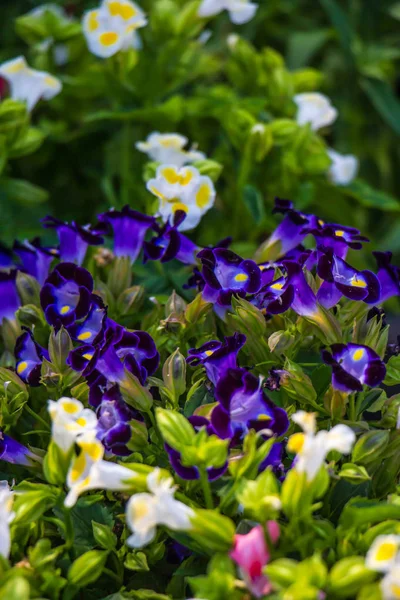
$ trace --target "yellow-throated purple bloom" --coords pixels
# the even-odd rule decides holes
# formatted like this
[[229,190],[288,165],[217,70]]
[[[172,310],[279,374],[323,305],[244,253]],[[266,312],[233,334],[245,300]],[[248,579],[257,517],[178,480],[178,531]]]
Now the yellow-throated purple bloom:
[[91,345],[95,345],[100,342],[104,335],[105,329],[108,323],[107,316],[107,311],[101,298],[93,293],[91,306],[88,314],[84,321],[69,327],[69,332],[72,338],[80,342]]
[[[189,480],[197,480],[200,476],[199,469],[195,466],[185,466],[182,461],[181,453],[165,443],[165,448],[168,454],[171,465],[175,471],[182,479]],[[195,415],[190,417],[189,416],[189,421],[196,431],[198,431],[203,428],[207,431],[208,435],[212,435],[216,433],[211,424],[205,417]],[[227,461],[222,467],[216,468],[212,467],[207,469],[207,476],[210,481],[214,481],[223,475],[226,471],[228,467]]]
[[246,342],[246,335],[237,332],[232,336],[224,337],[224,342],[214,340],[207,342],[197,349],[193,348],[189,349],[188,354],[187,363],[194,367],[200,365],[204,365],[208,378],[215,386],[219,378],[224,375],[228,369],[233,369],[237,367],[237,354]]
[[20,306],[20,300],[17,292],[16,279],[17,271],[14,269],[6,271],[0,271],[0,326],[4,318],[14,321],[16,312]]
[[294,261],[288,261],[284,260],[282,264],[285,270],[287,280],[293,288],[294,294],[291,307],[298,315],[311,318],[318,314],[318,306],[316,297],[313,291],[307,282],[301,265]]
[[144,253],[144,263],[148,260],[159,260],[162,262],[167,262],[175,258],[184,264],[196,264],[196,255],[199,250],[198,246],[178,230],[180,225],[186,217],[185,211],[177,211],[174,216],[174,221],[172,226],[168,221],[163,227],[156,226],[157,236],[153,237],[149,242],[145,241],[143,245]]
[[247,293],[252,294],[259,291],[261,284],[261,271],[255,262],[251,260],[245,260],[230,250],[223,248],[216,248],[212,249],[206,248],[198,253],[198,258],[200,258],[202,265],[202,270],[201,274],[205,284],[203,291],[203,296],[205,300],[214,304],[214,309],[220,317],[224,317],[226,310],[231,306],[231,299],[234,294],[244,297]]
[[282,275],[274,279],[276,270],[274,266],[268,267],[264,267],[263,265],[259,265],[262,272],[262,276],[263,286],[251,301],[254,304],[261,310],[268,314],[279,314],[287,311],[292,305],[294,298],[294,288],[289,278]]
[[76,321],[85,317],[88,313],[91,305],[93,286],[93,279],[90,273],[86,270],[72,263],[60,263],[52,272],[45,282],[40,294],[41,304],[46,316],[48,323],[56,327],[73,325]]
[[32,452],[25,446],[9,436],[3,433],[0,428],[0,461],[4,461],[8,463],[29,467],[39,460],[40,461],[39,457]]
[[211,423],[216,434],[223,439],[231,438],[239,432],[245,433],[250,429],[262,432],[267,436],[282,435],[288,430],[289,422],[285,410],[275,405],[263,392],[261,380],[242,368],[227,369],[223,376],[219,378],[215,391],[215,396],[218,403],[212,411],[211,416]]
[[380,302],[384,302],[391,297],[400,295],[400,268],[391,264],[392,254],[391,252],[372,252],[377,262],[378,268],[377,276],[381,287]]
[[121,211],[111,210],[101,214],[98,217],[100,224],[100,228],[94,228],[102,233],[108,233],[112,230],[114,241],[114,252],[117,257],[128,257],[132,263],[136,260],[142,248],[147,231],[155,226],[155,219],[132,209],[126,205]]
[[17,339],[14,352],[16,360],[16,372],[23,381],[28,383],[32,386],[36,386],[40,384],[41,368],[43,358],[49,359],[48,351],[37,343],[34,339],[33,334],[30,330],[26,330]]
[[18,268],[35,278],[42,285],[47,277],[48,277],[50,266],[54,258],[58,253],[55,248],[42,247],[38,238],[36,238],[30,242],[26,241],[22,243],[18,242],[14,243],[13,249],[16,255],[20,258],[22,265]]
[[115,384],[103,395],[102,400],[96,412],[98,420],[96,436],[102,443],[107,451],[118,456],[128,456],[133,452],[127,447],[132,435],[132,430],[129,422],[136,420],[143,421],[143,418],[138,411],[134,410],[124,402],[118,388]]
[[103,243],[103,238],[98,234],[90,230],[90,226],[78,226],[75,222],[69,223],[64,222],[51,216],[48,216],[41,220],[44,228],[55,228],[59,239],[59,256],[62,262],[72,262],[81,265],[85,257],[87,249],[89,245],[99,245]]
[[317,270],[319,275],[324,281],[319,290],[317,296],[318,301],[326,308],[330,308],[338,302],[342,295],[352,300],[363,301],[369,304],[374,304],[380,301],[380,284],[376,275],[372,272],[368,270],[359,271],[337,256],[333,253],[332,249],[320,249],[320,253]]
[[317,244],[317,248],[331,248],[334,254],[341,259],[345,259],[349,248],[356,250],[362,249],[362,243],[370,240],[366,237],[361,235],[359,230],[355,228],[337,224],[325,223],[321,219],[316,219],[315,226],[314,228],[310,229],[310,233],[314,236]]
[[377,353],[367,346],[350,343],[348,344],[335,344],[330,347],[330,352],[325,349],[322,353],[323,361],[332,367],[332,384],[334,388],[345,392],[362,391],[364,385],[371,387],[376,387],[382,382],[386,374],[386,368],[383,362]]

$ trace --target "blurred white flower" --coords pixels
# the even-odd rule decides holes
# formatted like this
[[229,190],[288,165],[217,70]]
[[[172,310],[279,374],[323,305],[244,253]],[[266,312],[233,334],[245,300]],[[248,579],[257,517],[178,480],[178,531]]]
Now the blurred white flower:
[[127,540],[128,545],[135,548],[140,548],[151,542],[155,537],[157,525],[163,525],[175,531],[187,530],[191,528],[191,519],[194,515],[194,510],[174,498],[175,488],[172,478],[161,479],[160,469],[156,468],[147,478],[147,485],[150,493],[142,493],[133,495],[128,502],[126,510],[126,517],[128,525],[133,533]]
[[4,63],[0,64],[0,74],[8,83],[10,87],[10,92],[13,99],[26,102],[28,111],[31,111],[40,99],[49,100],[58,94],[62,88],[61,82],[55,77],[46,72],[33,69],[29,67],[24,57],[20,56]]
[[130,469],[121,465],[103,460],[104,452],[104,448],[100,441],[96,439],[95,432],[89,432],[79,437],[76,443],[80,448],[80,454],[73,459],[67,477],[67,484],[69,491],[64,503],[66,507],[72,507],[76,502],[79,496],[84,492],[96,489],[115,491],[122,491],[127,490],[133,486],[137,473]]
[[396,600],[400,599],[400,564],[399,562],[393,565],[393,566],[385,576],[380,583],[380,585],[382,596],[382,600]]
[[145,142],[140,142],[136,143],[136,148],[140,151],[146,153],[151,160],[161,163],[181,167],[185,164],[205,159],[205,154],[192,148],[188,150],[184,149],[188,142],[188,138],[182,135],[174,133],[160,133],[156,131],[150,134]]
[[314,131],[332,124],[336,119],[338,115],[337,111],[332,105],[329,98],[319,93],[314,92],[310,93],[304,93],[294,96],[294,101],[298,108],[296,118],[298,125],[303,125],[310,123],[311,127]]
[[338,185],[348,185],[357,175],[359,165],[358,160],[354,155],[343,155],[331,149],[328,149],[328,155],[332,162],[328,174],[329,177],[332,182]]
[[90,51],[97,56],[103,58],[107,58],[115,54],[121,50],[125,50],[130,47],[139,48],[141,44],[140,39],[137,33],[137,29],[143,27],[148,23],[144,13],[140,7],[130,0],[104,0],[99,8],[86,12],[83,18],[83,31]]
[[233,23],[238,25],[243,24],[251,20],[254,16],[258,8],[257,4],[248,0],[203,0],[199,8],[198,15],[205,18],[216,15],[224,10],[228,11],[230,19]]
[[216,193],[212,180],[207,176],[201,176],[196,168],[188,166],[179,169],[173,165],[161,165],[156,172],[156,177],[147,181],[147,189],[159,199],[158,214],[165,222],[169,221],[172,225],[176,211],[183,211],[186,216],[184,220],[179,226],[179,231],[185,231],[196,227],[202,217],[214,204]]
[[400,535],[381,535],[376,537],[367,553],[365,561],[367,568],[381,572],[387,572],[398,560],[398,555],[400,544]]
[[91,409],[85,408],[81,402],[72,398],[64,397],[56,401],[49,400],[48,405],[48,409],[52,422],[52,438],[55,443],[64,453],[68,453],[79,436],[89,431],[94,431],[97,426],[97,418],[95,414]]
[[316,421],[314,413],[308,413],[304,411],[298,411],[292,416],[292,420],[302,428],[304,433],[295,433],[289,438],[287,446],[288,450],[297,454],[295,461],[294,468],[301,473],[306,473],[307,479],[310,481],[314,479],[323,464],[328,453],[332,450],[336,450],[344,454],[348,454],[351,450],[356,438],[355,434],[348,426],[341,424],[335,426],[329,431],[320,431],[316,433]]
[[14,493],[10,489],[8,483],[5,481],[0,481],[0,555],[7,559],[9,555],[11,545],[10,530],[9,526],[14,517],[14,513],[12,512],[12,508]]

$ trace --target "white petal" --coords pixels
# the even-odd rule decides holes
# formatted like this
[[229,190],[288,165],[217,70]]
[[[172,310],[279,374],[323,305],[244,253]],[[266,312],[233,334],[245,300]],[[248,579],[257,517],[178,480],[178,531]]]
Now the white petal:
[[316,424],[315,413],[308,413],[305,411],[301,410],[294,413],[291,417],[294,423],[298,424],[303,430],[305,432],[310,435],[314,433],[316,429]]
[[198,16],[202,17],[206,17],[213,16],[221,12],[225,7],[224,2],[220,0],[203,0],[199,8],[198,12]]
[[326,442],[328,451],[332,450],[336,450],[344,454],[349,454],[351,450],[356,438],[355,434],[351,428],[343,424],[339,424],[332,428],[328,433]]
[[380,572],[387,572],[396,562],[400,544],[400,536],[392,534],[387,535],[381,535],[376,537],[368,551],[366,556],[365,563],[367,568]]
[[228,3],[228,8],[231,21],[235,24],[240,25],[245,23],[251,20],[254,16],[258,8],[257,4],[250,2],[244,2],[241,0],[235,0]]
[[358,160],[354,155],[342,155],[329,148],[328,153],[332,163],[329,169],[329,177],[334,184],[341,185],[348,185],[357,175],[359,165]]

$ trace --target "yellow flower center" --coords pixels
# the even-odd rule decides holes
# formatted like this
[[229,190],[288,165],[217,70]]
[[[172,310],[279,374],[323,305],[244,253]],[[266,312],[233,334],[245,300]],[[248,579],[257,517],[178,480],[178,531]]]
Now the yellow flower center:
[[180,202],[175,202],[172,206],[172,212],[174,213],[180,210],[185,211],[183,212],[188,213],[188,207],[184,204]]
[[271,289],[280,290],[282,289],[284,284],[279,282],[271,285]]
[[200,187],[196,194],[196,202],[197,206],[201,209],[205,208],[209,202],[210,201],[211,191],[209,187],[206,183],[205,183],[200,186]]
[[88,29],[91,33],[97,30],[99,26],[98,17],[98,11],[92,11],[89,16],[88,21]]
[[243,273],[238,273],[234,278],[235,281],[238,282],[244,282],[248,280],[248,275]]
[[141,519],[145,517],[148,514],[149,510],[147,502],[144,500],[140,500],[135,503],[134,508],[134,518],[137,519]]
[[65,401],[67,402],[63,402],[62,407],[64,411],[65,412],[69,414],[74,414],[78,412],[79,408],[79,407],[72,402],[71,402]]
[[376,560],[379,561],[386,561],[390,560],[394,557],[397,552],[397,545],[392,542],[386,542],[382,543],[377,551],[376,556]]
[[112,45],[116,43],[118,39],[118,34],[115,32],[105,32],[100,35],[99,40],[102,45],[107,47]]
[[86,466],[86,459],[84,453],[81,453],[75,460],[71,469],[71,473],[70,476],[73,483],[74,483],[81,477],[85,470]]
[[343,237],[344,235],[344,231],[340,230],[336,230],[338,231],[335,231],[335,235],[339,237]]
[[93,357],[93,354],[88,353],[84,353],[86,354],[83,354],[83,358],[85,358],[85,359],[90,361]]
[[367,287],[367,283],[363,280],[359,279],[358,280],[356,276],[351,280],[351,285],[354,287],[365,288]]
[[294,433],[289,439],[287,444],[287,448],[289,452],[292,452],[297,454],[301,452],[303,448],[305,440],[305,434],[303,433]]
[[356,361],[358,361],[362,359],[364,355],[364,351],[363,349],[359,349],[355,351],[353,355],[353,359]]
[[87,332],[81,332],[83,333],[79,334],[77,339],[81,341],[84,341],[90,338],[92,334],[90,331],[85,331]]
[[61,309],[60,311],[61,315],[64,315],[70,311],[71,307],[68,305],[64,305]]
[[17,371],[17,374],[21,374],[24,370],[25,371],[28,365],[29,364],[25,361],[21,361],[23,362],[18,363],[16,371]]
[[205,352],[206,356],[208,356],[208,357],[212,355],[213,353],[213,351],[212,350],[208,350],[206,351]]

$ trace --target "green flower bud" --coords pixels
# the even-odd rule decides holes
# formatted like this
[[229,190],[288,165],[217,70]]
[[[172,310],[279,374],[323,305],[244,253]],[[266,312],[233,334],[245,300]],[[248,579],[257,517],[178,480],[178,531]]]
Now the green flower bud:
[[299,563],[297,561],[287,558],[280,558],[266,565],[263,570],[266,575],[273,585],[275,587],[284,589],[295,583],[297,575],[297,571]]
[[43,470],[46,480],[51,484],[60,486],[64,485],[70,465],[73,452],[73,448],[69,453],[65,453],[51,440],[43,462]]
[[373,462],[381,455],[388,444],[389,440],[389,431],[378,430],[376,431],[370,431],[362,435],[357,441],[353,449],[352,456],[352,461],[359,464],[367,465]]
[[357,485],[366,481],[370,480],[368,473],[364,467],[351,463],[344,463],[338,476],[352,484]]
[[234,315],[235,321],[241,325],[243,330],[249,333],[250,336],[263,337],[266,331],[266,323],[265,318],[261,311],[249,302],[241,298],[232,297],[232,307],[234,311]]
[[29,115],[28,115],[25,102],[14,100],[9,98],[2,101],[0,105],[0,135],[5,136],[7,145],[12,143],[23,129],[25,129],[29,122]]
[[392,356],[389,360],[386,366],[386,375],[383,383],[388,386],[392,386],[400,384],[400,355],[397,356]]
[[311,401],[311,403],[316,402],[317,394],[310,378],[299,365],[288,359],[285,360],[284,367],[285,373],[281,379],[281,386],[287,393],[291,397],[304,406]]
[[30,585],[27,579],[21,576],[17,575],[4,581],[4,585],[0,586],[0,597],[9,600],[30,600],[31,596],[30,591]]
[[293,141],[298,132],[299,127],[295,121],[290,119],[274,119],[269,125],[275,145],[282,146],[287,144]]
[[3,339],[5,349],[13,354],[17,338],[21,335],[21,328],[16,320],[10,320],[4,317],[1,323],[0,330],[2,339]]
[[277,331],[272,334],[268,339],[268,345],[271,351],[279,354],[283,354],[294,344],[295,338],[293,335],[286,331]]
[[179,397],[186,391],[186,358],[180,353],[178,348],[173,354],[168,357],[164,364],[162,372],[165,385],[171,394],[171,396],[175,403],[178,404]]
[[112,531],[110,527],[106,525],[92,521],[93,536],[97,545],[106,550],[110,550],[115,548],[117,543],[117,539],[115,535]]
[[144,298],[144,288],[141,286],[132,286],[121,293],[117,300],[116,307],[117,312],[122,316],[125,316],[135,314],[140,308],[143,302]]
[[67,331],[63,326],[57,333],[53,329],[49,339],[48,349],[51,363],[56,369],[58,374],[62,374],[68,370],[67,359],[73,347],[72,341]]
[[17,319],[21,326],[25,326],[31,328],[38,325],[45,325],[45,321],[43,311],[39,308],[33,304],[27,304],[18,309],[16,315]]
[[193,166],[198,169],[201,175],[210,177],[214,183],[219,179],[223,169],[223,165],[216,161],[209,159],[203,159],[205,160],[200,160],[193,163]]
[[366,567],[365,562],[363,557],[356,556],[352,556],[342,559],[334,565],[329,575],[329,589],[332,594],[340,598],[344,598],[353,597],[358,592],[362,585],[373,582],[377,578],[377,574]]
[[290,587],[284,592],[283,600],[319,600],[320,596],[320,590],[313,586],[305,585],[301,583],[296,583]]
[[130,288],[132,279],[132,271],[130,259],[127,257],[117,257],[108,274],[107,286],[115,298],[118,298],[126,289]]
[[137,377],[125,369],[124,379],[120,383],[119,381],[120,390],[125,401],[131,406],[139,411],[147,413],[151,408],[153,404],[153,399],[148,389],[141,385]]
[[85,587],[96,580],[101,576],[104,567],[107,560],[108,552],[101,550],[90,550],[78,557],[72,564],[68,573],[68,579],[69,583],[80,588]]
[[331,416],[335,419],[339,419],[344,416],[348,402],[348,398],[349,394],[336,389],[330,386],[324,396],[324,407],[330,412]]
[[227,517],[210,510],[202,509],[196,509],[194,517],[191,518],[192,528],[187,532],[190,537],[194,539],[207,554],[212,555],[216,552],[227,552],[232,548],[234,539],[235,527],[232,521]]
[[284,59],[282,55],[271,47],[266,47],[262,49],[261,55],[261,59],[263,67],[269,71],[277,69],[281,69],[285,67]]
[[187,419],[184,416],[177,412],[160,408],[157,408],[156,413],[157,424],[164,439],[170,446],[179,451],[185,446],[189,446],[193,443],[195,435],[194,429]]
[[388,399],[384,404],[382,417],[380,423],[381,427],[387,429],[394,429],[397,425],[400,407],[400,394],[397,394]]
[[251,130],[256,124],[255,118],[248,112],[242,109],[233,109],[228,112],[223,120],[223,125],[231,141],[232,145],[238,149],[242,149],[248,138]]
[[144,182],[148,182],[151,179],[156,177],[156,172],[159,165],[159,163],[155,162],[146,162],[143,169],[143,178]]
[[16,282],[18,293],[21,300],[22,306],[27,305],[35,305],[36,307],[40,307],[40,286],[38,281],[33,277],[25,273],[18,271],[17,273]]
[[191,303],[187,307],[185,311],[185,317],[186,321],[190,324],[194,324],[200,321],[201,318],[207,314],[212,308],[212,304],[204,300],[200,292]]
[[261,162],[271,150],[273,146],[273,138],[270,126],[258,123],[251,128],[249,138],[247,143],[249,144],[249,157],[254,159],[257,162]]

